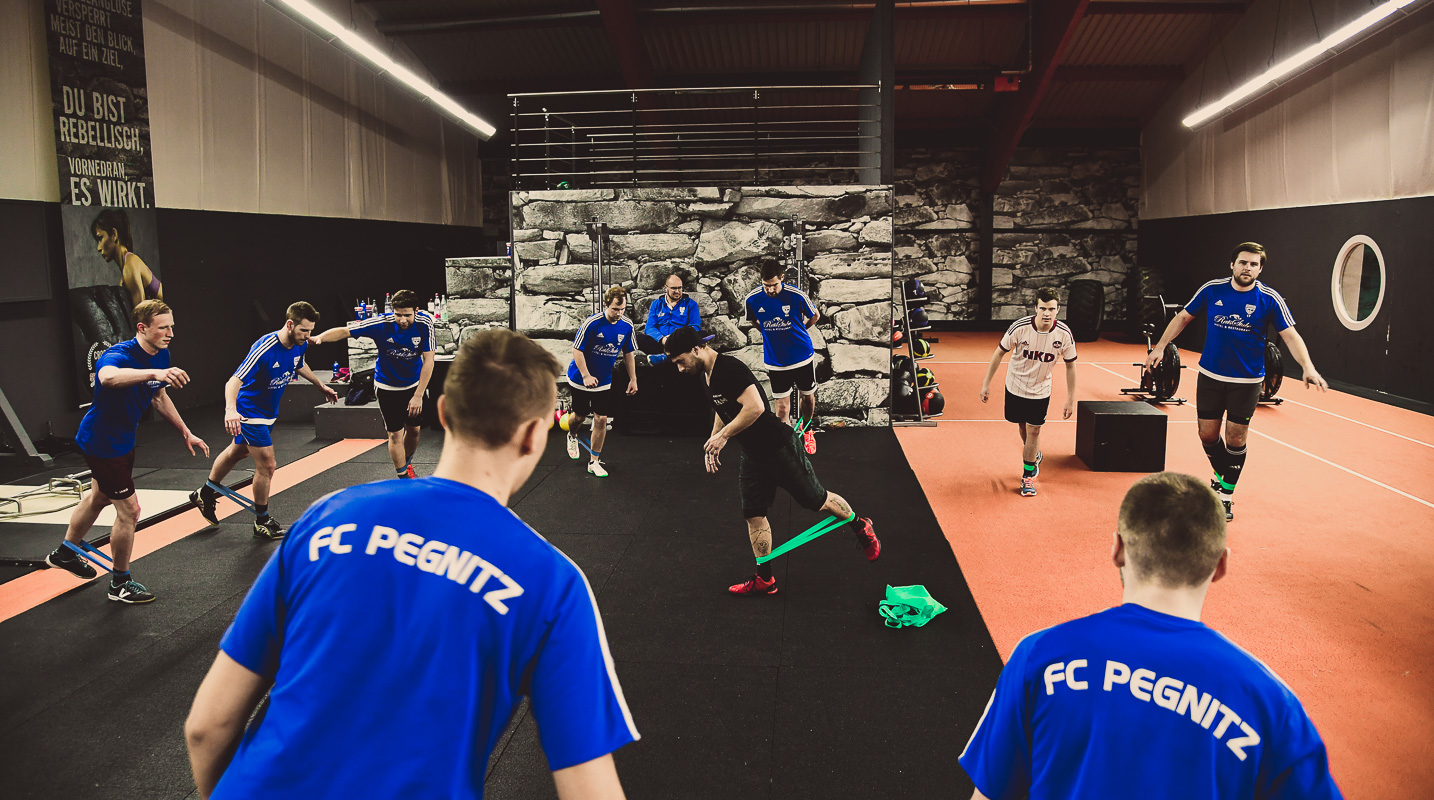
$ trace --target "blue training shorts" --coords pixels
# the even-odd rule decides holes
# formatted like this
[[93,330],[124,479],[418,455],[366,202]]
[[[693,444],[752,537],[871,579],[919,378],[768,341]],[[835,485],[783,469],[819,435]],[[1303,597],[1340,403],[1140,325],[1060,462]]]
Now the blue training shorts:
[[269,425],[241,423],[241,433],[234,438],[234,442],[252,447],[267,447],[272,446],[272,442]]

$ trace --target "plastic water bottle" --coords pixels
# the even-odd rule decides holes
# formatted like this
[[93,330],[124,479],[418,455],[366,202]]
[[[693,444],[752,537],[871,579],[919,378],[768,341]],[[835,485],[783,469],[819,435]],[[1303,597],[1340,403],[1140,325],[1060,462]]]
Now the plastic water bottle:
[[393,310],[391,299],[391,293],[387,293],[385,299],[385,314],[392,314]]
[[339,375],[340,367],[340,362],[336,359],[333,363],[331,371],[331,382],[337,380]]
[[367,310],[367,305],[366,300],[360,298],[359,305],[359,319],[361,320],[366,319],[368,315]]

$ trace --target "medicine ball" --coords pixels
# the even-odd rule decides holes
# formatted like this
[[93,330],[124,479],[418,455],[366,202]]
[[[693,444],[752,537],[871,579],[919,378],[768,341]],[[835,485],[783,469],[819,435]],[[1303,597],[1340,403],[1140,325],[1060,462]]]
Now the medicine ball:
[[931,370],[925,367],[917,368],[917,387],[924,388],[934,387],[938,385],[935,377]]
[[905,340],[905,334],[899,327],[895,327],[896,323],[893,323],[894,327],[892,335],[892,345],[893,349],[898,348],[904,344]]
[[909,278],[904,283],[904,290],[908,298],[917,298],[925,296],[925,292],[920,280],[916,278]]
[[930,343],[924,339],[918,336],[913,339],[911,343],[916,360],[926,360],[934,357]]
[[921,308],[911,309],[908,315],[909,324],[911,328],[924,328],[929,326],[929,320],[926,311]]
[[944,410],[944,396],[936,389],[931,389],[924,394],[922,401],[923,416],[929,417],[940,416]]

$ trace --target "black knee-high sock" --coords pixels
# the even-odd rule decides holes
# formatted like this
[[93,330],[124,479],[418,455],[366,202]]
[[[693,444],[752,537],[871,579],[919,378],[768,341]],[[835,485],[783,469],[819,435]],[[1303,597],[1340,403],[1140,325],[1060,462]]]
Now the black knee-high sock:
[[1223,440],[1217,439],[1209,443],[1202,440],[1203,448],[1216,474],[1223,479],[1228,468],[1227,462],[1228,456]]
[[756,574],[765,581],[769,581],[772,580],[772,568],[770,562],[756,566]]
[[1223,486],[1225,492],[1232,492],[1241,475],[1247,456],[1248,444],[1237,448],[1230,448],[1227,444],[1225,448],[1227,456],[1227,470],[1221,473]]

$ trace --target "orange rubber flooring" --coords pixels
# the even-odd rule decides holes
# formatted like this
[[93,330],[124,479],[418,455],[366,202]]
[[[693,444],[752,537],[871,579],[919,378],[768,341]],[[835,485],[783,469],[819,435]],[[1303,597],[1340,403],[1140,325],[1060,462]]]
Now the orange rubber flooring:
[[[1320,393],[1288,379],[1279,393],[1285,404],[1260,407],[1252,421],[1248,460],[1235,497],[1235,520],[1229,527],[1230,572],[1208,595],[1203,620],[1260,658],[1294,689],[1326,741],[1335,778],[1350,800],[1434,797],[1434,451],[1434,418],[1339,392]],[[1076,419],[1060,420],[1066,382],[1060,365],[1054,370],[1051,409],[1042,436],[1043,460],[1036,498],[1019,497],[1020,441],[1015,426],[1003,420],[1004,363],[995,375],[988,404],[979,402],[979,385],[999,333],[939,333],[932,360],[920,362],[934,371],[947,402],[936,428],[897,428],[898,438],[943,528],[1003,659],[1025,634],[1120,603],[1122,589],[1109,557],[1119,502],[1138,474],[1093,472],[1074,456]],[[1120,389],[1137,385],[1142,346],[1105,340],[1079,344],[1077,400],[1123,400]],[[1166,468],[1206,477],[1212,472],[1195,433],[1195,370],[1183,370],[1180,394],[1189,404],[1159,406],[1168,414]],[[1193,367],[1199,354],[1182,351],[1182,362]]]

